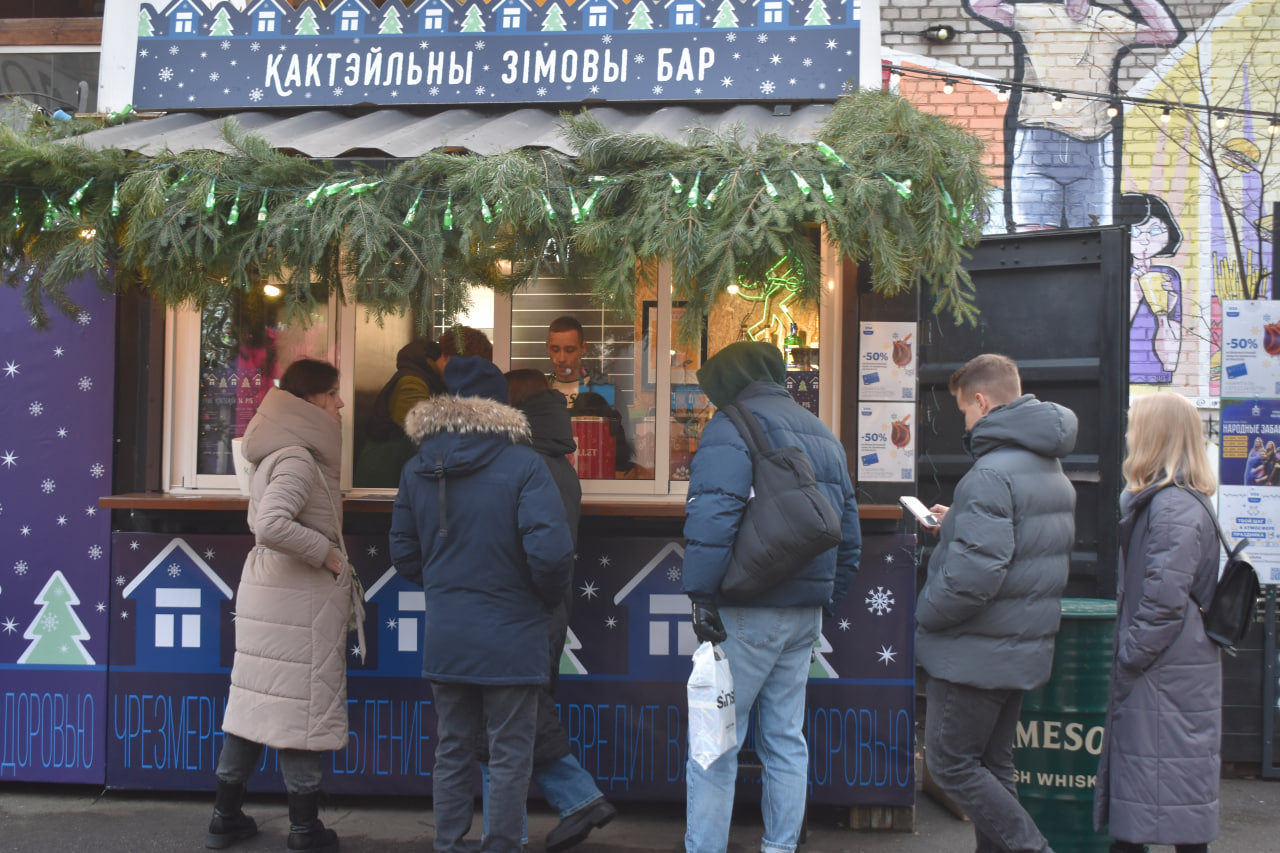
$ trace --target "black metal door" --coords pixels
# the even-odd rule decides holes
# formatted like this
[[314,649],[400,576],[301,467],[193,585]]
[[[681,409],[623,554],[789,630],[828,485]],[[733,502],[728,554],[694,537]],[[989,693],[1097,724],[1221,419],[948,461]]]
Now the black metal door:
[[980,316],[976,326],[958,325],[920,305],[918,494],[925,503],[950,503],[955,484],[973,463],[962,447],[963,421],[947,386],[951,373],[969,359],[984,352],[998,352],[1013,358],[1019,365],[1024,391],[1071,408],[1079,417],[1079,436],[1074,452],[1064,460],[1064,468],[1077,489],[1076,537],[1067,596],[1114,598],[1118,545],[1117,524],[1128,388],[1128,242],[1125,228],[1109,228],[1009,235],[984,239],[967,265],[975,283]]

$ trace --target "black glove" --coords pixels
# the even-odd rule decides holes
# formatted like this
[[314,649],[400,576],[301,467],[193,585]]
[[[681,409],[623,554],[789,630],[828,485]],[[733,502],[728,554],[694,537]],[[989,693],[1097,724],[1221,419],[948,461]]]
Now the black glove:
[[694,632],[699,641],[718,644],[723,642],[728,638],[717,607],[713,604],[693,602],[692,607],[692,615]]

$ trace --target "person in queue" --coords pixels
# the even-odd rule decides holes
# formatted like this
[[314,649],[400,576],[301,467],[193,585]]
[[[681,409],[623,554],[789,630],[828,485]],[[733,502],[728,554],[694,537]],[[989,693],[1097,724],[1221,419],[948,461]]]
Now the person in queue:
[[424,588],[426,608],[422,675],[430,681],[438,720],[433,785],[435,832],[433,847],[439,853],[460,853],[473,849],[465,840],[473,818],[473,775],[477,745],[483,737],[488,747],[489,787],[487,828],[480,843],[482,853],[519,853],[533,756],[539,695],[548,683],[547,642],[551,611],[564,601],[573,565],[573,544],[560,495],[544,461],[530,446],[529,421],[508,404],[507,381],[495,365],[478,356],[452,356],[443,374],[450,393],[421,402],[407,415],[406,431],[419,445],[418,455],[404,467],[393,511],[390,538],[391,559],[398,573]]
[[353,483],[356,487],[393,488],[398,484],[401,468],[416,453],[416,447],[404,433],[403,426],[406,415],[417,403],[436,395],[447,393],[437,362],[443,357],[443,349],[437,342],[424,339],[416,339],[400,349],[396,359],[396,371],[383,387],[374,401],[369,421],[365,429],[364,443],[356,463]]
[[696,374],[701,388],[720,410],[734,401],[751,410],[773,447],[795,445],[804,449],[825,497],[841,514],[842,543],[812,560],[794,576],[742,606],[721,607],[720,590],[747,502],[752,497],[753,459],[729,416],[718,410],[708,422],[692,464],[686,508],[683,590],[692,601],[693,627],[697,640],[721,644],[733,675],[738,743],[705,769],[691,757],[687,760],[687,827],[684,842],[686,853],[726,853],[732,814],[739,753],[746,737],[753,708],[757,711],[756,748],[763,762],[764,834],[760,849],[766,853],[792,853],[799,841],[808,790],[808,748],[803,731],[806,685],[814,643],[820,634],[824,606],[833,613],[858,569],[862,546],[857,507],[843,446],[827,426],[793,400],[785,386],[785,365],[781,352],[770,343],[745,341],[731,344],[709,359]]
[[1214,599],[1221,550],[1213,517],[1193,492],[1212,497],[1218,486],[1206,448],[1200,415],[1192,403],[1176,393],[1157,393],[1138,398],[1130,409],[1120,536],[1123,557],[1117,583],[1117,619],[1105,731],[1095,790],[1095,829],[1109,825],[1112,853],[1141,853],[1147,844],[1170,845],[1179,853],[1204,853],[1218,834],[1220,755],[1222,728],[1222,672],[1219,648],[1206,634],[1201,609]]
[[230,690],[222,726],[225,737],[216,772],[218,778],[214,810],[205,845],[219,850],[255,835],[258,826],[241,811],[246,782],[261,761],[263,745],[277,749],[288,797],[290,850],[337,851],[339,838],[317,818],[325,753],[344,747],[348,739],[346,652],[347,634],[364,617],[359,585],[341,546],[342,524],[339,473],[341,458],[341,408],[337,369],[325,361],[299,359],[286,368],[278,387],[269,390],[243,436],[243,455],[254,467],[247,520],[255,539],[236,594],[235,643]]
[[445,330],[436,341],[441,351],[435,362],[438,371],[443,375],[446,365],[451,358],[458,355],[479,357],[492,363],[493,357],[493,345],[483,332],[471,327],[459,325]]
[[1018,800],[1013,752],[1023,693],[1049,680],[1074,536],[1075,492],[1059,461],[1076,445],[1077,417],[1067,408],[1022,393],[1017,364],[1003,355],[983,354],[967,362],[950,377],[949,388],[964,419],[964,444],[976,462],[957,485],[952,506],[934,505],[930,510],[940,521],[939,536],[916,607],[916,655],[929,677],[926,689],[925,758],[932,778],[973,822],[978,851],[1022,851],[1050,853],[1048,842]]

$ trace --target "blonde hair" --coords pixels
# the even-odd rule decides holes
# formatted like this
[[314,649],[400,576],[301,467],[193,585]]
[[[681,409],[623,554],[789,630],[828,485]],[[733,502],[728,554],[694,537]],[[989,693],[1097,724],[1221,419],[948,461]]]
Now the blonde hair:
[[1178,394],[1169,392],[1152,394],[1138,398],[1129,409],[1128,452],[1122,468],[1129,492],[1138,492],[1152,485],[1164,486],[1176,483],[1211,496],[1217,490],[1217,480],[1208,456],[1200,415],[1188,399]]

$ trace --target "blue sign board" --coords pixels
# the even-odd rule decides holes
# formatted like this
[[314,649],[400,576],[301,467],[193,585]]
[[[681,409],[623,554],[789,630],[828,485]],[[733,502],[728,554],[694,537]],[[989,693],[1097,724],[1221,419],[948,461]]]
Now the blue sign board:
[[294,9],[284,0],[257,0],[241,12],[225,1],[208,8],[198,0],[177,0],[166,6],[141,5],[133,103],[139,109],[186,109],[232,107],[314,107],[352,105],[563,103],[605,101],[764,101],[833,100],[858,76],[860,0],[419,0],[408,6],[393,0],[379,8],[364,0],[340,0],[326,8],[311,0]]

